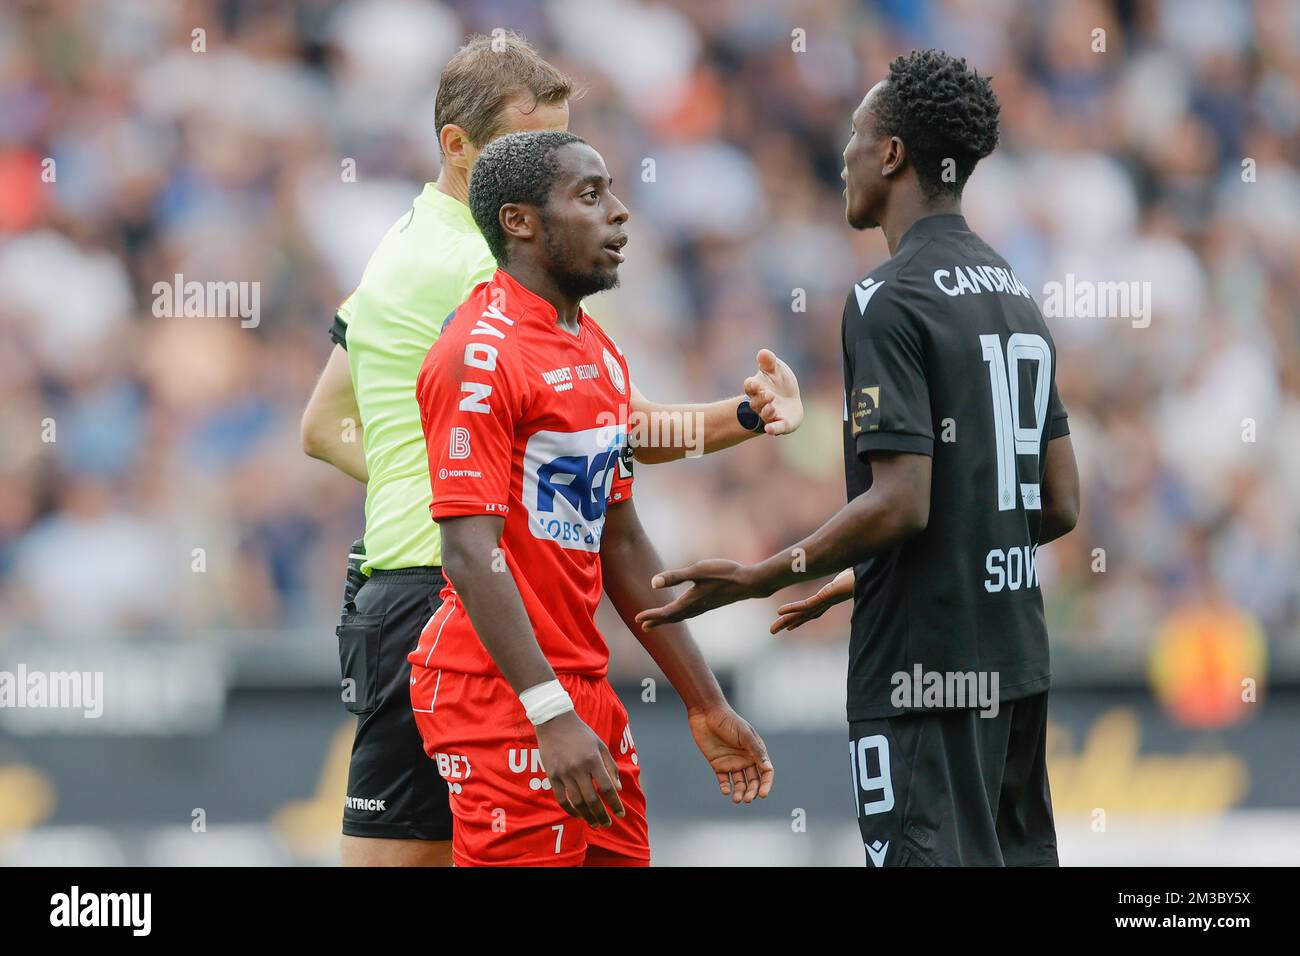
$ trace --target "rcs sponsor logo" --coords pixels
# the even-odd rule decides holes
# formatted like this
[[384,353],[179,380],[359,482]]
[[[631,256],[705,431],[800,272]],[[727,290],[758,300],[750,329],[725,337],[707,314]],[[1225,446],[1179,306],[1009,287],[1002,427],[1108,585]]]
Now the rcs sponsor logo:
[[447,782],[449,791],[455,794],[463,793],[463,783],[468,780],[471,774],[471,765],[468,757],[464,755],[435,752],[434,757],[440,776]]
[[555,542],[564,548],[598,552],[611,485],[617,474],[626,438],[626,426],[601,427],[575,432],[540,431],[529,437],[524,456],[523,497],[529,512],[529,526],[534,537]]

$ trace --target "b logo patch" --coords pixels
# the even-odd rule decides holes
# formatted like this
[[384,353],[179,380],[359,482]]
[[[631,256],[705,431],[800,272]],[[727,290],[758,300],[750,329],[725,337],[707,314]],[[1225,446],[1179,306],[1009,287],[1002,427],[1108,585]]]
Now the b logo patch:
[[449,443],[449,458],[454,460],[467,459],[470,454],[470,434],[467,428],[459,426],[451,428]]

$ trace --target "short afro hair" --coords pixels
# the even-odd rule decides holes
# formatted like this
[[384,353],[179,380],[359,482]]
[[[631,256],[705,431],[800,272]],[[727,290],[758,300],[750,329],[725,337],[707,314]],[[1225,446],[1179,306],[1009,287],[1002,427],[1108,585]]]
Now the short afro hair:
[[498,264],[504,266],[507,261],[506,234],[500,223],[499,210],[507,203],[528,204],[544,208],[560,171],[554,155],[559,148],[575,143],[586,143],[581,137],[565,131],[513,132],[494,140],[480,153],[472,173],[469,188],[469,204],[472,215]]
[[874,106],[877,132],[887,136],[897,136],[903,143],[916,170],[922,191],[930,198],[943,194],[959,197],[977,162],[991,153],[998,143],[998,122],[1000,107],[988,77],[981,77],[962,60],[935,50],[924,50],[897,57],[891,62],[887,81],[879,92]]

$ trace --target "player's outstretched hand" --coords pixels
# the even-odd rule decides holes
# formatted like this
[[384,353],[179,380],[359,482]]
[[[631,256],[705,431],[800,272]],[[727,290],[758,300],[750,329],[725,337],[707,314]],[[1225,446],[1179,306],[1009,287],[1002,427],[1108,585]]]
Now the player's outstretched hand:
[[813,595],[805,599],[781,605],[778,609],[778,616],[770,626],[770,632],[774,635],[784,629],[793,630],[804,624],[821,616],[828,608],[852,597],[855,577],[853,568],[847,568]]
[[626,814],[617,791],[622,789],[616,765],[607,747],[575,713],[571,711],[546,721],[536,727],[542,764],[557,802],[569,815],[582,819],[593,827],[604,828],[613,825],[609,810],[621,819]]
[[660,625],[679,622],[756,595],[750,582],[748,567],[726,559],[710,559],[697,562],[684,569],[662,571],[653,578],[651,584],[656,589],[669,588],[681,583],[692,582],[693,586],[674,600],[659,608],[643,610],[636,615],[636,620],[646,631]]
[[789,434],[795,431],[803,421],[804,413],[797,379],[790,367],[770,350],[764,349],[758,352],[756,358],[758,368],[756,373],[745,380],[744,390],[752,409],[764,420],[766,433],[773,436]]
[[688,722],[697,745],[715,773],[722,795],[730,796],[734,804],[752,803],[755,798],[765,798],[771,790],[774,777],[774,768],[762,739],[747,722],[728,706],[689,713]]

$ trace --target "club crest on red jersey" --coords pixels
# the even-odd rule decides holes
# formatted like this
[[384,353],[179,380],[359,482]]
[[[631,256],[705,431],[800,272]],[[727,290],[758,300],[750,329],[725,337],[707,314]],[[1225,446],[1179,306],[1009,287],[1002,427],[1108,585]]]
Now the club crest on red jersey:
[[603,356],[606,367],[609,374],[610,380],[620,394],[626,394],[626,382],[622,366],[606,347],[603,351]]

